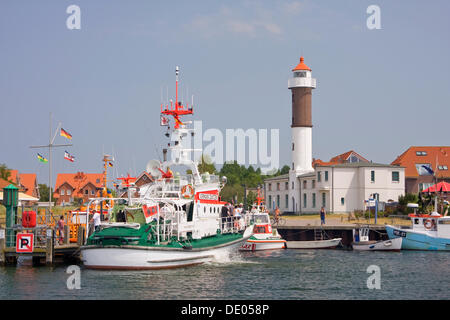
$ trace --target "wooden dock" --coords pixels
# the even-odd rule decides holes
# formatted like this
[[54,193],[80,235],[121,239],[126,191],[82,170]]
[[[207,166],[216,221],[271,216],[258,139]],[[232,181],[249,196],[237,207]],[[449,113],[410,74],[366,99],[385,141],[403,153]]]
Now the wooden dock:
[[[322,226],[306,225],[293,225],[276,227],[280,235],[287,241],[309,241],[316,240],[317,233],[320,232],[328,239],[337,238],[342,238],[341,242],[344,248],[350,248],[353,240],[353,229],[358,228],[358,225],[349,224],[347,225],[328,225]],[[388,238],[385,227],[382,225],[369,225],[370,230],[369,235],[369,240],[387,240]]]
[[[5,238],[0,238],[0,265],[16,265],[18,257],[31,257],[33,261],[33,265],[40,265],[44,264],[48,265],[52,265],[60,263],[75,263],[79,261],[80,257],[80,247],[84,242],[84,228],[81,228],[78,237],[77,243],[69,243],[69,237],[65,237],[66,241],[62,244],[57,243],[57,239],[55,237],[54,231],[50,229],[47,231],[51,231],[45,239],[40,238],[41,242],[33,248],[31,252],[18,252],[16,246],[7,245]],[[0,234],[6,234],[4,232]]]

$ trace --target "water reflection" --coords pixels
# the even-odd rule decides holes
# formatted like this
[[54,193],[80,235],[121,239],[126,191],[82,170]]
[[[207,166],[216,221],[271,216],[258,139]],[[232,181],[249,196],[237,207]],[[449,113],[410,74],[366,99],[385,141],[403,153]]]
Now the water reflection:
[[[274,250],[268,251],[235,253],[225,259],[194,267],[166,270],[138,271],[102,271],[82,269],[81,290],[68,290],[65,284],[68,276],[65,272],[67,266],[52,269],[46,267],[32,268],[30,261],[23,261],[16,267],[0,268],[0,299],[170,299],[342,299],[449,299],[450,281],[444,272],[450,265],[449,254],[434,252],[403,252],[399,253],[375,252],[364,254],[341,250]],[[372,264],[379,265],[382,273],[382,290],[368,290],[366,286],[367,276],[367,267]]]

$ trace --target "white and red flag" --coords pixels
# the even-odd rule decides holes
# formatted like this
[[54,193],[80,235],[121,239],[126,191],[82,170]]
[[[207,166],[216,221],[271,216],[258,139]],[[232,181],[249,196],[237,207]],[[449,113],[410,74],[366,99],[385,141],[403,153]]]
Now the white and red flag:
[[69,160],[69,161],[73,162],[75,161],[75,157],[66,151],[65,152],[64,159]]

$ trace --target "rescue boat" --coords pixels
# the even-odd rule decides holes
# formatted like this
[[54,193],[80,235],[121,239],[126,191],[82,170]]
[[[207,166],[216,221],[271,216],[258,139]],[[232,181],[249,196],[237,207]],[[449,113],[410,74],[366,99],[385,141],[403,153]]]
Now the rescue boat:
[[270,218],[267,212],[257,210],[253,210],[246,215],[246,223],[253,226],[253,235],[243,244],[241,246],[239,250],[244,251],[274,250],[278,249],[282,249],[286,248],[286,240],[282,239],[277,230],[272,228],[270,221]]
[[[220,261],[224,256],[237,249],[252,236],[253,225],[243,228],[235,224],[223,223],[220,214],[225,202],[221,201],[220,192],[226,183],[226,178],[199,172],[197,162],[190,157],[190,153],[197,150],[186,148],[182,141],[191,134],[192,130],[181,120],[181,116],[193,115],[193,107],[178,101],[178,66],[176,72],[176,102],[161,108],[161,126],[167,126],[167,137],[171,136],[172,146],[169,145],[172,157],[167,161],[167,149],[163,150],[164,161],[152,160],[147,164],[147,171],[155,180],[137,189],[133,182],[127,181],[128,199],[113,199],[115,206],[111,211],[111,218],[100,225],[100,230],[90,233],[85,245],[81,247],[82,260],[86,268],[97,269],[128,269],[132,270],[176,268],[200,264],[211,261]],[[169,169],[174,167],[183,169],[191,174],[182,175]],[[173,117],[174,125],[169,127],[169,117]],[[104,197],[90,200],[92,201],[104,201]],[[133,197],[137,191],[139,196]]]

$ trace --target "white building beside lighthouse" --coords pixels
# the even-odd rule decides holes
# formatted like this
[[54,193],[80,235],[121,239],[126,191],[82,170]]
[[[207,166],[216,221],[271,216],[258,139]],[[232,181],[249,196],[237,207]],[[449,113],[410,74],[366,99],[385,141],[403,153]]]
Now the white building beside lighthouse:
[[292,77],[288,81],[288,87],[291,91],[292,99],[291,144],[291,162],[289,174],[274,177],[265,180],[265,197],[268,208],[272,210],[278,207],[282,211],[298,214],[319,212],[322,206],[329,212],[348,212],[365,209],[365,201],[375,195],[382,202],[397,201],[399,195],[404,194],[404,168],[387,164],[372,163],[354,151],[350,151],[333,158],[328,162],[312,159],[312,92],[317,86],[316,79],[312,77],[311,69],[305,64],[303,56],[300,61],[292,71]]

